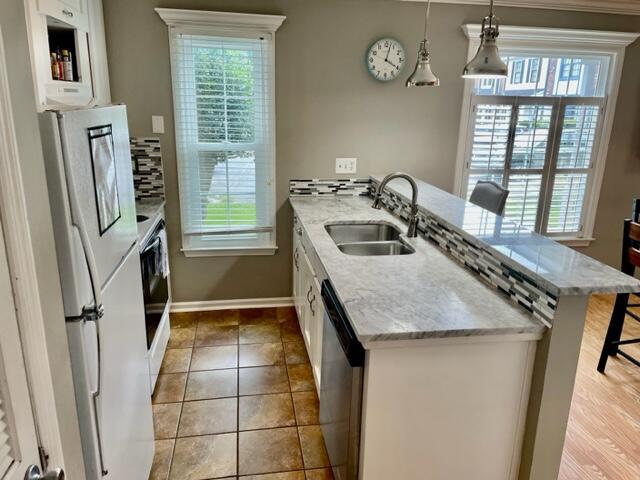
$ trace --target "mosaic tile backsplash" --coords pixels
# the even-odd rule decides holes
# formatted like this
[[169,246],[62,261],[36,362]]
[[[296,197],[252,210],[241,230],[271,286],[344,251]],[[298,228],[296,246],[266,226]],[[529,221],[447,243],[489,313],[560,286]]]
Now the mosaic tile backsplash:
[[130,144],[136,201],[137,200],[152,198],[159,198],[164,199],[164,187],[161,148],[159,138],[145,137],[135,137],[130,139]]
[[289,187],[290,195],[368,195],[371,184],[369,179],[296,179],[290,180]]
[[[553,323],[553,319],[557,305],[557,297],[537,284],[534,280],[515,270],[498,259],[490,250],[471,243],[454,230],[440,223],[437,218],[419,210],[418,232],[424,238],[430,240],[471,271],[479,275],[482,279],[520,305],[549,326]],[[332,180],[290,180],[290,195],[330,195],[335,194],[372,196],[379,183],[370,179]],[[408,222],[410,213],[410,204],[399,196],[386,190],[381,199],[384,206],[394,215]]]

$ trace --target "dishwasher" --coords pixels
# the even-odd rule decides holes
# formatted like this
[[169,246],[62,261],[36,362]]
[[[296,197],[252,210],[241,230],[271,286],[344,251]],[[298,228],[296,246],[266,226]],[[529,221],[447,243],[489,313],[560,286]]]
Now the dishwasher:
[[320,423],[333,474],[336,480],[356,480],[358,475],[360,432],[363,387],[364,349],[358,340],[330,282],[326,280],[322,282],[321,294],[325,309],[323,324],[320,412]]

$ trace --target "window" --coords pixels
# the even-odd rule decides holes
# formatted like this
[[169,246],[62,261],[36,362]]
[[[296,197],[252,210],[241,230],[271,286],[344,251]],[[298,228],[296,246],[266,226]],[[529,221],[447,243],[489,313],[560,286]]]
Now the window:
[[524,59],[518,59],[510,62],[511,66],[511,84],[517,84],[522,83],[523,75],[524,63]]
[[528,83],[538,83],[539,79],[540,69],[540,58],[534,58],[529,60]]
[[[208,255],[267,254],[275,252],[275,152],[273,33],[284,17],[275,17],[274,28],[265,31],[264,21],[254,29],[234,28],[234,18],[239,15],[244,22],[249,21],[243,14],[225,14],[217,17],[216,27],[173,24],[169,21],[177,155],[182,224],[183,251],[188,255]],[[159,8],[159,13],[166,22],[173,10]],[[198,14],[195,19],[201,23],[208,19]],[[250,15],[254,20],[272,16]],[[220,15],[215,12],[194,12],[199,14]],[[225,21],[226,27],[221,27],[220,19]]]
[[[485,80],[470,81],[466,92],[455,186],[461,196],[468,198],[478,180],[488,179],[498,182],[510,190],[504,215],[518,224],[548,236],[581,244],[587,244],[592,234],[598,195],[606,157],[606,147],[611,130],[613,112],[605,110],[605,105],[615,103],[624,48],[638,36],[611,32],[612,38],[604,39],[595,32],[544,29],[543,33],[524,27],[504,27],[501,36],[501,54],[511,70],[508,79],[493,79],[490,89]],[[474,26],[465,26],[469,38],[473,39],[476,31],[469,33]],[[476,46],[470,43],[470,53],[474,52]],[[595,43],[589,49],[589,40]]]

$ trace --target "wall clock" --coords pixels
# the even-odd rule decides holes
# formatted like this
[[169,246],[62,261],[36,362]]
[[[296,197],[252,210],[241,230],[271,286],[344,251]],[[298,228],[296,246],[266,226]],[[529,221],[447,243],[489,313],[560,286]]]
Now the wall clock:
[[369,73],[376,79],[380,81],[386,82],[394,80],[402,71],[404,67],[406,58],[403,46],[397,40],[389,38],[382,38],[373,43],[368,49],[366,57],[366,63]]

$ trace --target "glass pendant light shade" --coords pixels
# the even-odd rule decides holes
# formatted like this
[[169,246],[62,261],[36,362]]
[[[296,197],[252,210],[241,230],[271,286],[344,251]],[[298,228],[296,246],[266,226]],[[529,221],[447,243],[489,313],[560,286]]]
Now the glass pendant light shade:
[[493,0],[491,0],[490,7],[490,14],[483,19],[480,44],[475,56],[465,67],[462,74],[462,78],[505,78],[508,74],[508,67],[502,60],[499,54],[497,43],[497,38],[499,35],[499,23],[498,19],[493,12]]
[[432,72],[430,61],[430,55],[427,49],[427,41],[423,40],[420,45],[420,49],[418,53],[418,60],[413,72],[407,80],[406,83],[406,87],[423,86],[439,86],[440,82],[438,77]]
[[428,50],[429,41],[428,40],[428,26],[430,7],[430,0],[427,1],[425,20],[424,38],[420,44],[416,66],[405,84],[407,88],[425,86],[439,86],[440,82],[438,78],[432,71],[430,61],[430,54]]

